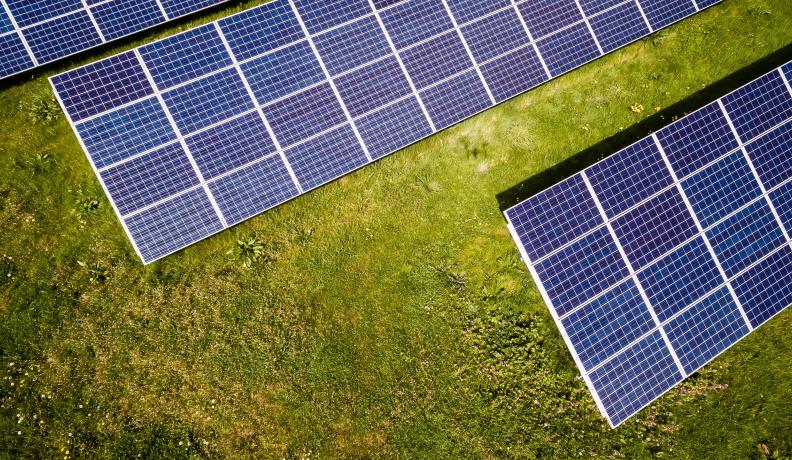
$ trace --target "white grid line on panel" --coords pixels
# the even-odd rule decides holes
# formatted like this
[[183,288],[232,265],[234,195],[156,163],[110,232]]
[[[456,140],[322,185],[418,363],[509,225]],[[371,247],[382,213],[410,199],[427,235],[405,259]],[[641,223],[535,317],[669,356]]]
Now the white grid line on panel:
[[229,55],[238,74],[246,90],[254,105],[256,111],[264,124],[267,131],[273,142],[277,152],[284,164],[291,178],[293,183],[300,194],[305,193],[295,174],[289,162],[284,153],[283,149],[262,109],[261,108],[250,85],[239,64],[225,36],[220,27],[218,22],[214,22],[214,26],[226,50]]
[[[646,198],[609,219],[611,221],[616,220],[664,193],[675,186],[675,184],[671,184]],[[741,146],[725,153],[721,156],[700,167],[683,177],[678,180],[682,182],[721,161],[725,158],[741,150]],[[565,248],[584,238],[589,234],[603,227],[603,223],[592,229],[588,232],[575,238],[564,245],[543,256],[535,262],[538,263],[561,251]],[[769,128],[746,143],[749,144],[755,140],[760,138],[792,120],[792,116]],[[727,218],[723,218],[706,228],[708,229],[721,222]],[[507,209],[503,212],[507,212],[520,204],[518,204]],[[625,149],[631,147],[638,142],[626,146]],[[738,211],[730,213],[727,217],[731,216]],[[607,159],[599,160],[595,165]],[[747,206],[743,206],[738,210],[742,210]],[[778,188],[778,185],[774,189],[769,191],[770,192]],[[589,170],[593,165],[583,171]],[[753,204],[757,199],[751,201]],[[642,139],[637,142],[643,141]],[[667,126],[672,126],[673,124]]]
[[[0,0],[0,3],[4,9],[10,20],[15,30],[8,34],[16,33],[19,37],[34,65],[34,67],[39,65],[38,61],[28,43],[25,37],[12,14],[10,9],[7,5],[5,0]],[[65,105],[64,108],[65,111]]]
[[[514,49],[510,50],[479,63],[481,65],[487,64],[529,46],[533,46],[548,75],[549,81],[561,75],[553,76],[546,67],[544,60],[539,52],[537,42],[562,32],[568,29],[583,23],[583,19],[572,24],[554,31],[544,36],[535,39],[525,27],[531,43],[520,46]],[[329,31],[325,30],[315,34],[305,34],[306,38],[302,38],[267,51],[247,58],[238,62],[240,65],[287,48],[293,45],[320,35]],[[232,65],[228,65],[194,78],[183,81],[164,90],[165,93],[187,85],[216,74],[221,73],[232,68]],[[427,43],[435,39],[454,32],[454,30],[448,30],[409,45],[397,50],[396,55],[420,45]],[[330,81],[353,72],[376,62],[389,58],[391,55],[386,55],[344,71],[333,76]],[[137,100],[129,102],[82,119],[79,123],[96,118],[107,113],[132,105],[144,97]],[[478,22],[485,18],[493,15],[499,12],[514,8],[519,4],[525,3],[525,1],[515,2],[515,7],[508,6],[489,14],[464,23],[459,26],[462,27]],[[283,96],[276,100],[268,103],[271,104],[279,100],[285,99],[306,89],[323,84],[325,82],[319,82]],[[631,0],[613,6],[589,17],[596,17],[630,2]],[[436,86],[464,73],[464,71],[455,75],[423,88],[420,91],[424,91],[429,88]],[[363,18],[371,16],[373,14],[368,14],[347,22],[338,26],[338,27],[355,22]],[[166,38],[172,38],[191,31],[191,29],[186,31],[175,34]],[[568,73],[586,64],[584,63],[564,73]],[[93,62],[93,64],[102,61],[110,57]],[[379,10],[382,11],[392,7],[390,7]],[[213,21],[213,23],[219,23],[219,21]],[[285,0],[274,0],[277,1],[287,1]],[[521,22],[523,19],[520,13]],[[335,30],[336,27],[328,30]],[[228,17],[233,17],[236,15],[232,15]]]
[[[120,36],[110,40],[105,40],[101,31],[94,22],[95,28],[101,39],[100,43],[88,47],[58,58],[53,61],[39,62],[33,54],[22,31],[31,28],[72,15],[79,11],[72,11],[65,13],[21,27],[19,27],[5,4],[5,0],[0,0],[0,5],[5,7],[14,27],[14,31],[10,31],[2,34],[0,36],[10,35],[18,32],[21,40],[33,62],[33,67],[23,69],[17,72],[0,77],[0,80],[24,73],[42,65],[64,59],[70,56],[100,47],[105,44],[151,28],[149,27]],[[170,18],[166,15],[164,15],[167,19],[162,23],[175,19],[191,15],[229,1],[230,0],[222,0],[221,2],[211,4],[189,12],[183,15]],[[91,15],[93,21],[91,9],[107,4],[116,0],[102,0],[86,8],[86,12]],[[93,63],[100,62],[106,59],[109,59],[115,56],[111,56],[93,62]]]
[[[561,316],[561,319],[565,319],[584,307],[596,301],[604,295],[608,293],[618,285],[630,279],[630,274],[616,282],[614,286],[609,287],[593,297],[580,304]],[[748,208],[763,200],[766,195],[760,195],[702,230],[706,232],[714,228]],[[673,248],[656,257],[653,261],[662,260],[698,238],[701,234],[697,233]],[[768,191],[768,194],[773,192],[786,185],[792,181],[792,176]],[[635,274],[640,274],[652,266],[651,262],[644,267],[638,270]],[[601,224],[591,231],[585,234],[586,236],[603,228],[606,224]],[[577,238],[574,241],[576,242],[583,238]],[[546,259],[543,257],[538,263]],[[735,278],[739,275],[735,275],[730,280]],[[666,188],[663,193],[671,188]],[[554,250],[553,254],[558,252]]]
[[[182,147],[188,159],[204,190],[224,228],[228,227],[227,221],[221,211],[205,179],[192,155],[188,146],[185,141],[183,136],[161,94],[156,84],[138,50],[134,49],[133,51],[151,86],[155,91],[158,100],[172,128],[179,139]],[[141,210],[137,210],[139,213]]]
[[786,76],[783,70],[783,68],[779,68],[778,71],[780,74],[782,79],[790,94],[791,96],[792,94],[792,86]]
[[603,404],[574,347],[561,320],[553,307],[553,304],[535,268],[525,250],[509,217],[505,215],[507,222],[507,227],[520,252],[522,259],[529,271],[543,299],[548,307],[548,309],[567,347],[570,351],[578,369],[581,373],[581,377],[586,384],[595,401],[597,407],[601,413],[608,421],[612,425],[610,418]]
[[663,147],[656,134],[652,133],[652,137],[675,184],[685,204],[710,255],[713,259],[721,276],[745,323],[749,331],[753,331],[753,327],[747,315],[741,302],[733,288],[712,246],[710,241],[693,208],[668,158]]
[[102,43],[106,43],[107,41],[94,16],[93,13],[87,4],[85,0],[81,0],[82,5],[85,10],[99,37]]
[[639,0],[634,0],[637,7],[650,33],[654,33],[654,30],[641,4],[640,4]]
[[752,161],[745,148],[745,144],[739,135],[721,99],[719,99],[718,104],[733,134],[739,143],[742,153],[752,172],[754,178],[758,184],[767,204],[768,204],[770,209],[786,240],[789,241],[790,237],[780,217],[774,204],[771,200],[767,190],[764,185]]
[[84,152],[86,157],[106,196],[123,229],[135,252],[138,257],[145,262],[145,260],[122,215],[117,206],[92,158],[88,153],[88,150],[73,121],[66,109],[66,105],[64,104],[60,95],[52,82],[53,77],[49,77],[49,81],[54,94],[64,113],[68,122],[76,134],[77,139]]
[[289,4],[295,15],[302,29],[304,34],[307,38],[307,41],[320,65],[328,82],[346,117],[369,163],[374,162],[368,149],[361,136],[357,127],[332,78],[330,73],[325,65],[324,61],[315,45],[314,41],[307,28],[298,10],[292,0],[288,0]]
[[161,2],[161,0],[156,0],[157,5],[166,21],[169,21],[170,19],[164,7]]
[[[626,2],[619,4],[615,5],[611,8],[608,9],[601,12],[596,15],[592,15],[592,17],[602,14],[611,9],[612,9],[616,8],[628,2]],[[159,256],[155,259],[154,260],[164,257],[169,254],[176,252],[182,248],[178,248],[173,250],[166,254]],[[298,43],[303,40],[298,40],[294,42],[289,44],[283,45],[282,49],[283,48],[293,45],[294,43]],[[550,34],[547,35],[549,36],[558,33],[564,30],[565,29],[561,29],[559,30],[554,32]],[[390,7],[383,8],[383,9],[379,11],[382,11],[386,10],[392,7],[395,7],[399,4],[395,4]],[[675,21],[674,22],[674,23],[678,22],[684,19],[685,18],[681,18]],[[262,56],[268,53],[262,53],[261,55],[253,57],[254,58]],[[568,73],[575,69],[571,69],[567,71],[563,73]],[[519,4],[526,3],[525,1],[520,1]],[[512,5],[516,5],[516,3],[512,0]],[[473,23],[477,21],[473,20],[468,23]],[[137,101],[132,101],[129,105],[133,104],[133,103]],[[219,233],[219,231],[211,233],[214,234]],[[236,15],[244,13],[244,11],[242,12],[236,14]],[[574,67],[576,68],[582,66],[583,64],[579,65],[581,66]],[[104,59],[109,59],[113,56],[106,58]],[[422,139],[426,137],[429,137],[425,135]],[[533,43],[534,46],[536,46],[536,43]],[[444,34],[438,34],[438,36],[439,36]],[[190,31],[187,31],[183,33],[186,33]],[[103,58],[102,60],[96,62],[98,62],[104,60]],[[107,111],[104,113],[106,113],[111,111]],[[513,51],[515,50],[511,51],[509,52],[515,52]],[[503,54],[507,54],[509,53],[505,53]],[[386,104],[386,106],[388,105],[390,104]],[[149,261],[149,263],[151,262],[153,261]],[[508,7],[511,8],[512,6]],[[504,10],[506,9],[505,7]],[[670,23],[669,26],[671,25]],[[177,35],[179,34],[174,34]],[[625,46],[627,45],[626,43]],[[200,238],[203,239],[205,238]]]
[[368,0],[369,5],[374,12],[374,15],[385,38],[388,43],[392,53],[400,67],[410,87],[411,91],[415,97],[433,133],[437,131],[436,127],[427,110],[423,100],[406,68],[400,55],[397,50],[393,41],[382,20],[379,12],[373,2],[373,0]]
[[456,19],[446,0],[441,0],[444,7],[452,23],[454,28],[464,47],[468,55],[479,78],[483,85],[490,100],[493,105],[497,103],[487,81],[485,79],[479,65],[474,56],[465,37],[464,36]]
[[590,23],[589,19],[586,15],[585,12],[580,4],[579,0],[575,0],[576,5],[580,13],[583,17],[583,20],[589,31],[591,36],[595,43],[601,56],[603,56],[605,53],[601,45],[599,40],[594,31]]
[[628,258],[615,232],[612,227],[604,210],[584,170],[580,174],[601,216],[606,222],[607,228],[623,260],[626,265],[643,301],[647,307],[659,332],[660,332],[664,342],[670,353],[680,373],[684,377],[688,377],[686,373],[656,313],[637,276],[632,264]]
[[548,78],[548,81],[554,78],[553,77],[542,55],[541,54],[537,44],[533,37],[533,36],[528,27],[523,15],[519,9],[515,0],[511,0],[512,7],[518,17],[521,24],[529,39],[530,45],[528,46],[532,46]]
[[[697,299],[678,312],[671,316],[662,323],[663,326],[668,324],[687,312],[724,287],[724,284],[720,284]],[[615,357],[638,343],[659,329],[653,328],[615,352],[602,362],[591,368],[588,373],[594,372],[609,362]],[[731,280],[738,278],[788,246],[785,242],[784,244],[774,249],[769,253],[747,267],[732,277]]]

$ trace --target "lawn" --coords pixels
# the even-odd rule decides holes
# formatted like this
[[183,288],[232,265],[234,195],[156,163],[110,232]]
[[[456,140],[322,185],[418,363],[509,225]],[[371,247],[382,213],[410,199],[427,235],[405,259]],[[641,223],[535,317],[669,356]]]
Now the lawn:
[[[146,267],[138,260],[51,92],[47,77],[101,57],[91,52],[8,82],[0,86],[0,399],[0,457],[53,457],[478,458],[614,458],[789,458],[792,451],[792,311],[786,311],[616,430],[611,430],[597,410],[506,229],[501,209],[579,170],[792,58],[792,3],[787,0],[726,0],[723,4],[610,55],[342,179]],[[260,2],[246,2],[100,49],[107,56]]]

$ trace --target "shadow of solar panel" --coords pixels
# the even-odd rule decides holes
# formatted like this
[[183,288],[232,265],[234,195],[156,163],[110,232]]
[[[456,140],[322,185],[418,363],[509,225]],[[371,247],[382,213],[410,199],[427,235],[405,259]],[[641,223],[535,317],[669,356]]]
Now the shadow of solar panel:
[[612,427],[620,424],[701,367],[792,303],[792,238],[792,140],[790,136],[792,93],[786,75],[789,63],[529,199],[504,212],[511,233],[580,370],[597,405]]
[[[225,227],[250,212],[227,210],[235,217],[228,219],[212,190],[230,174],[257,191],[264,170],[244,176],[239,172],[274,152],[284,168],[271,168],[278,184],[285,169],[298,193],[304,193],[531,88],[654,31],[634,0],[585,2],[580,5],[574,0],[533,2],[505,0],[422,0],[400,1],[347,0],[329,3],[310,0],[276,0],[53,78],[52,82],[88,154],[103,171],[121,162],[138,160],[165,146],[177,145],[183,150],[219,220]],[[560,245],[601,223],[593,205],[567,228],[548,229],[560,232]],[[133,5],[122,0],[116,7],[122,29],[126,19],[148,20],[151,0]],[[156,254],[140,253],[146,263],[161,257],[161,245],[154,245]],[[262,197],[266,205],[245,207],[265,211],[274,202]],[[158,0],[167,14],[177,3]],[[113,197],[113,201],[130,202],[127,196]],[[227,186],[222,189],[244,192],[244,188]],[[186,192],[172,189],[172,199]],[[675,4],[676,0],[662,0],[659,4]],[[158,176],[158,170],[140,174]]]

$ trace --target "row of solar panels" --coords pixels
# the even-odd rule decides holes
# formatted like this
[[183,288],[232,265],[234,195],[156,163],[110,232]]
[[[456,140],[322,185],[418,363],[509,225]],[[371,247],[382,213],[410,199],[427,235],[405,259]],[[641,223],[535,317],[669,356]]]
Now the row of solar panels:
[[612,425],[616,426],[792,303],[792,87],[791,62],[505,212],[513,235],[597,403]]
[[347,0],[332,2],[278,0],[52,78],[52,83],[142,260],[150,262],[321,185],[626,44],[714,3],[688,0],[530,0],[413,0],[409,1]]
[[228,0],[0,0],[0,79],[4,78],[149,28],[223,2]]

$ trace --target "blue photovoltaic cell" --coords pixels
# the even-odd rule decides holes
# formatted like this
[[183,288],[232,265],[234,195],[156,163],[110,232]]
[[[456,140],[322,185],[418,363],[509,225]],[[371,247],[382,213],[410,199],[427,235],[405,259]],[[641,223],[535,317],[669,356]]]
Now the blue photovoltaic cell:
[[203,177],[207,180],[275,152],[275,146],[258,112],[252,112],[186,138],[186,143]]
[[537,43],[540,52],[553,76],[558,76],[600,56],[599,52],[587,26],[583,24],[578,24],[542,40]]
[[[311,189],[514,96],[551,78],[601,54],[575,0],[531,2],[504,0],[344,0],[329,3],[310,0],[274,0],[248,10],[140,47],[136,50],[53,78],[52,83],[88,153],[102,172],[139,159],[168,146],[185,145],[189,159],[210,187],[216,182],[228,183],[224,176],[259,178],[259,174],[239,172],[275,154],[294,158],[295,188],[301,192]],[[221,0],[143,0],[87,0],[87,6],[97,17],[101,30],[114,37],[214,4]],[[634,5],[585,0],[580,5],[593,16],[588,18],[600,31],[606,46],[618,46],[649,32],[637,20]],[[558,230],[562,245],[603,223],[594,206]],[[239,190],[258,187],[258,182],[242,181]],[[268,206],[244,206],[239,216]],[[82,3],[66,17],[86,14]],[[24,62],[26,49],[16,47],[18,58]],[[68,41],[49,50],[58,53]],[[543,51],[549,70],[536,50]],[[118,193],[135,193],[130,187]]]
[[706,233],[710,241],[723,269],[730,278],[783,244],[785,240],[780,228],[765,200],[761,199],[739,212],[733,215]]
[[92,14],[104,36],[105,40],[112,40],[149,28],[166,20],[155,0],[114,0],[108,3],[101,4],[91,9]]
[[233,116],[254,108],[254,104],[235,69],[229,69],[176,88],[162,94],[163,99],[180,131],[184,135],[209,126]]
[[187,189],[200,183],[185,153],[180,144],[176,143],[108,169],[100,174],[110,193],[115,199],[116,206],[122,215],[127,214]]
[[710,291],[714,289],[724,281],[717,267],[702,238],[699,237],[649,266],[638,274],[638,278],[657,316],[662,323]]
[[23,43],[17,33],[0,36],[0,56],[3,56],[0,60],[0,76],[13,74],[29,68],[33,68],[33,63]]
[[746,150],[766,190],[774,188],[792,176],[792,120],[769,133],[746,145]]
[[590,373],[591,382],[609,416],[612,425],[618,425],[683,379],[674,361],[659,332],[654,332],[606,363],[601,367]]
[[673,168],[680,179],[686,177],[714,160],[739,147],[737,142],[720,107],[717,103],[712,103],[657,132],[657,136]]
[[101,39],[85,10],[67,16],[59,17],[51,21],[35,25],[24,30],[23,34],[39,64],[50,62],[102,43]]
[[163,90],[231,65],[232,61],[225,48],[221,38],[215,27],[212,24],[190,30],[140,48],[140,54],[157,87]]
[[548,80],[548,77],[533,47],[524,47],[487,63],[481,66],[481,71],[496,101],[501,102],[524,92]]
[[614,7],[625,2],[622,0],[578,0],[581,7],[586,15],[593,15]]
[[313,0],[293,0],[309,32],[313,34],[349,21],[372,12],[367,0],[335,0],[332,2],[325,2]]
[[488,1],[474,0],[447,0],[447,3],[458,23],[461,24],[465,23],[507,7],[511,5],[511,0],[492,0]]
[[107,111],[124,104],[152,94],[153,90],[150,85],[143,70],[133,52],[127,52],[51,78],[53,85],[73,122]]
[[551,252],[562,247],[568,243],[604,223],[584,182],[579,175],[575,175],[551,188],[540,193],[509,210],[507,214],[530,260],[537,261]]
[[7,0],[5,2],[16,21],[19,27],[25,27],[82,9],[83,7],[81,0]]
[[682,19],[695,13],[696,9],[692,1],[688,0],[640,0],[640,3],[650,23],[655,30],[665,27],[672,23]]
[[420,89],[445,79],[460,72],[473,67],[472,63],[459,36],[454,33],[449,33],[421,44],[402,53],[402,60],[415,85]]
[[317,36],[313,40],[320,56],[332,76],[370,62],[387,54],[391,54],[391,49],[383,32],[375,17],[370,16]]
[[226,220],[229,225],[233,225],[290,199],[299,194],[280,156],[274,155],[221,178],[209,184],[209,188]]
[[90,156],[97,168],[102,168],[176,139],[176,134],[158,100],[154,96],[132,105],[87,121],[80,125],[77,129]]
[[463,34],[476,62],[482,62],[498,57],[509,51],[529,43],[529,38],[517,14],[513,9],[509,9],[483,19],[462,28]]
[[682,186],[689,201],[702,227],[707,228],[748,203],[762,194],[761,190],[741,150],[734,153],[701,171],[683,182]]
[[267,106],[264,112],[280,144],[285,147],[310,137],[346,121],[345,115],[329,84],[322,84]]
[[687,374],[692,373],[713,359],[723,351],[744,336],[748,334],[749,330],[728,288],[724,287],[711,295],[668,323],[664,328],[672,345]]
[[7,14],[4,8],[0,7],[0,33],[5,33],[9,32],[14,31],[14,27],[12,22],[10,18]]
[[288,2],[281,0],[277,0],[224,19],[219,20],[219,24],[236,58],[241,61],[278,48],[295,41],[306,38],[301,27]]
[[357,117],[371,111],[388,103],[412,93],[409,83],[395,58],[388,58],[339,77],[335,82],[340,95],[352,117]]
[[592,302],[573,312],[561,321],[575,350],[585,369],[591,369],[655,327],[654,321],[633,280],[629,279],[623,283]]
[[286,151],[286,156],[299,182],[304,190],[312,189],[350,172],[366,164],[367,159],[354,134],[349,126],[343,126],[325,135],[306,142]]
[[472,70],[464,74],[453,78],[426,90],[421,94],[427,110],[437,129],[442,129],[471,116],[491,106],[491,102],[481,81],[476,72]]
[[208,6],[222,3],[228,0],[164,0],[162,4],[168,16],[164,16],[158,0],[42,0],[7,0],[7,4],[19,28],[15,31],[13,21],[4,8],[0,7],[0,34],[16,31],[13,35],[0,37],[0,79],[34,67],[34,63],[20,42],[20,35],[24,36],[37,60],[38,66],[91,48],[124,36],[141,31]]
[[584,20],[574,0],[533,0],[533,1],[521,3],[519,9],[534,39],[539,39],[582,20]]
[[688,211],[684,202],[677,190],[672,188],[665,192],[621,216],[612,223],[614,231],[634,269],[638,270],[668,251],[677,246],[698,233],[694,222]]
[[792,97],[778,72],[773,72],[754,81],[723,98],[723,103],[741,140],[746,143],[762,133],[792,116]]
[[381,18],[396,48],[400,49],[425,40],[452,29],[453,24],[444,7],[441,0],[410,0],[380,13]]
[[769,195],[771,201],[774,205],[781,221],[788,234],[792,234],[792,181],[789,181],[772,192]]
[[591,26],[604,52],[609,52],[634,41],[649,34],[649,29],[641,14],[637,4],[630,2],[607,11],[590,19]]
[[217,0],[159,0],[169,18],[175,18],[179,17],[222,3]]
[[575,242],[536,265],[537,272],[544,285],[545,289],[558,316],[563,316],[580,304],[594,297],[605,289],[627,277],[629,273],[611,236],[606,228],[600,229]]
[[397,149],[410,144],[432,133],[431,128],[416,98],[411,97],[365,116],[357,121],[357,127],[363,140],[367,147],[372,158],[378,159]]
[[659,151],[652,138],[646,138],[596,164],[589,169],[586,174],[607,216],[612,218],[662,190],[672,184],[673,180],[668,170]]
[[266,104],[324,80],[325,76],[320,64],[308,43],[304,41],[265,55],[242,64],[241,68],[259,103]]
[[792,276],[792,249],[786,246],[736,278],[732,285],[753,327],[758,327],[772,317],[792,304],[792,285],[789,281]]
[[[731,346],[747,333],[792,303],[792,251],[785,228],[792,227],[792,163],[788,160],[792,143],[789,124],[781,124],[741,149],[718,102],[709,105],[633,145],[505,211],[514,238],[602,411],[614,427]],[[758,87],[775,94],[775,86],[753,84],[754,91],[744,94],[741,107],[759,107],[767,97]],[[763,115],[745,116],[752,124]],[[596,217],[597,204],[606,220]],[[591,186],[591,196],[585,193],[587,179]]]
[[222,230],[223,226],[203,189],[198,188],[141,212],[125,219],[125,223],[143,259],[147,261],[155,260],[180,248]]

